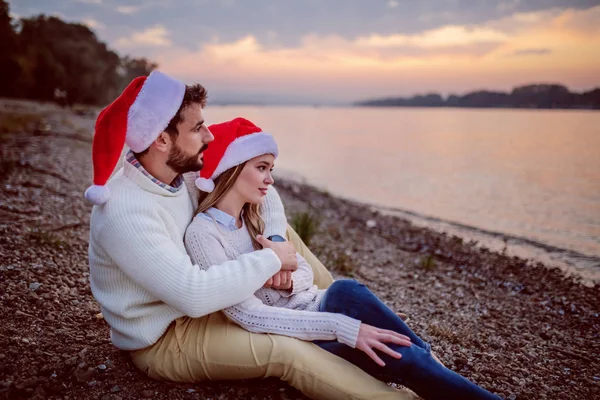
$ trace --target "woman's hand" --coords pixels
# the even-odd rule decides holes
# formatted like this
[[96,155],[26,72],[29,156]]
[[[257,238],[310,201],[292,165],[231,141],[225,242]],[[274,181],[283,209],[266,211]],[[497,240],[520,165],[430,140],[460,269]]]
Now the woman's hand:
[[399,359],[403,356],[389,347],[384,343],[391,343],[403,346],[411,346],[411,342],[409,338],[394,331],[377,328],[373,326],[361,323],[356,344],[356,348],[364,352],[378,364],[383,367],[385,364],[381,358],[375,353],[374,348],[394,358]]
[[271,288],[279,290],[287,290],[291,289],[292,285],[291,271],[281,271],[277,273],[266,282],[264,286],[266,288]]

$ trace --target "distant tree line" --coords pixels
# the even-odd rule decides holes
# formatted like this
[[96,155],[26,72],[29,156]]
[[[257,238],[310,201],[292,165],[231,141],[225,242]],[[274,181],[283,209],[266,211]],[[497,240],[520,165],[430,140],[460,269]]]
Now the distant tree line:
[[454,107],[485,108],[521,108],[558,109],[600,109],[600,88],[581,93],[570,92],[565,86],[554,84],[533,84],[514,88],[511,93],[486,91],[475,91],[461,96],[457,95],[451,95],[445,98],[435,93],[415,96],[408,98],[390,98],[362,101],[354,104],[360,106],[386,106],[409,107]]
[[41,15],[15,21],[11,18],[8,3],[4,0],[0,0],[0,97],[8,97],[47,101],[56,101],[65,105],[82,104],[106,104],[116,97],[120,92],[134,77],[149,74],[158,65],[142,58],[121,57],[101,42],[87,26],[76,23],[67,23],[56,17]]

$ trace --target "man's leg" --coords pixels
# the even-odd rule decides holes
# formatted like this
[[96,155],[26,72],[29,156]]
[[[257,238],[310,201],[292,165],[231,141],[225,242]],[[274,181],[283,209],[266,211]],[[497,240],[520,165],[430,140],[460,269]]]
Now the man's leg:
[[351,362],[381,380],[400,383],[412,389],[425,399],[475,399],[498,400],[498,397],[479,387],[460,375],[446,368],[435,360],[431,354],[429,345],[421,340],[408,326],[365,286],[354,280],[341,280],[333,283],[328,290],[321,304],[321,311],[339,313],[347,315],[379,328],[394,330],[399,333],[409,336],[414,344],[407,346],[389,345],[403,356],[400,360],[378,353],[385,363],[385,367],[380,367],[362,351],[350,347],[336,342],[318,342],[319,346]]
[[133,352],[132,357],[136,366],[148,374],[151,378],[183,382],[196,382],[204,380],[222,380],[276,377],[286,381],[309,397],[319,399],[417,399],[409,390],[397,391],[371,376],[345,360],[330,353],[311,343],[283,336],[250,333],[227,319],[222,313],[218,312],[202,318],[180,318],[152,348]]

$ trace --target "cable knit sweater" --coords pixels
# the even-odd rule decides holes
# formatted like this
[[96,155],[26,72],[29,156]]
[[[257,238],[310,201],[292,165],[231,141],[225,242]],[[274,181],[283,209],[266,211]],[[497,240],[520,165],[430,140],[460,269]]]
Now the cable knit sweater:
[[[292,274],[294,285],[292,292],[261,288],[252,296],[240,303],[222,310],[228,317],[247,330],[257,333],[269,333],[289,336],[304,340],[337,340],[354,348],[356,343],[361,322],[342,314],[318,312],[325,290],[320,290],[313,283],[313,272],[306,260],[297,254],[299,269]],[[185,239],[185,244],[192,260],[206,271],[217,268],[228,260],[234,259],[254,251],[251,238],[245,226],[235,230],[229,230],[212,219],[208,209],[207,213],[196,216],[188,228]],[[286,218],[282,207],[276,213],[282,212],[282,217],[277,217],[278,222]]]
[[[116,347],[125,350],[136,350],[154,344],[164,333],[172,321],[182,316],[200,317],[238,303],[248,298],[282,267],[280,261],[272,250],[266,249],[242,255],[236,259],[228,259],[213,268],[202,269],[192,263],[185,249],[183,241],[185,231],[195,211],[198,194],[193,184],[194,174],[184,176],[185,184],[174,193],[158,185],[129,163],[124,161],[123,166],[107,183],[112,196],[106,204],[93,207],[90,226],[89,256],[91,289],[111,330],[111,340]],[[273,220],[271,208],[282,209],[281,201],[275,190],[269,189],[263,214],[268,232],[274,226],[281,226],[279,212]]]

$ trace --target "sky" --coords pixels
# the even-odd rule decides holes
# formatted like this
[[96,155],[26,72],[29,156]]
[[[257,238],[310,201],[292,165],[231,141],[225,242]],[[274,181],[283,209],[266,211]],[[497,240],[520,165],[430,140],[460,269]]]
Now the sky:
[[234,100],[296,103],[348,103],[359,100],[430,93],[461,94],[480,89],[509,91],[515,86],[532,83],[560,83],[577,92],[600,86],[600,1],[574,0],[289,0],[9,0],[13,18],[26,17],[42,13],[89,26],[99,38],[120,54],[147,58],[158,63],[160,70],[189,83],[203,83],[214,101]]

